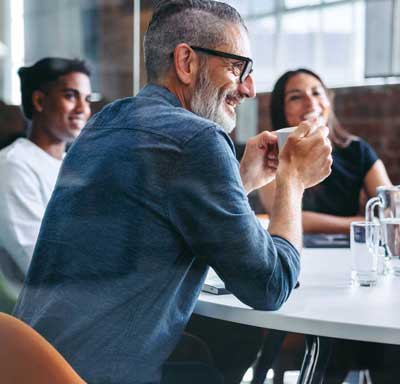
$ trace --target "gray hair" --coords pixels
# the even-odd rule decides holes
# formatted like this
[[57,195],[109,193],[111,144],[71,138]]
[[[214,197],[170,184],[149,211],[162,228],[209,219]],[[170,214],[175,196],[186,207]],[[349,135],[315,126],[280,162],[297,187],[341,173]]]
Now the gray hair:
[[207,0],[161,0],[156,7],[144,38],[144,53],[146,70],[149,82],[157,82],[161,80],[168,71],[172,62],[172,54],[176,46],[181,43],[187,43],[188,45],[199,46],[211,49],[228,42],[225,29],[228,24],[235,24],[240,25],[247,30],[243,20],[238,12],[228,4],[217,1]]

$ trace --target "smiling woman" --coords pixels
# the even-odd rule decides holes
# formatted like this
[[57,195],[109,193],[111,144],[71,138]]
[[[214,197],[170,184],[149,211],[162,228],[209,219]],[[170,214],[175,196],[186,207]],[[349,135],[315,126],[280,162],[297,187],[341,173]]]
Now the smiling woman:
[[310,117],[321,119],[322,124],[325,124],[331,111],[331,105],[329,101],[327,93],[321,82],[315,77],[313,77],[306,73],[302,73],[297,76],[290,78],[286,86],[284,101],[286,120],[289,126],[297,126],[301,121],[310,119]]
[[[304,232],[319,233],[348,233],[351,221],[363,220],[364,214],[364,206],[360,206],[360,195],[365,194],[368,198],[375,195],[376,187],[382,185],[391,185],[385,167],[372,148],[362,139],[352,135],[345,130],[335,118],[328,90],[318,75],[308,69],[300,69],[287,72],[277,80],[271,96],[270,112],[272,125],[275,130],[289,125],[296,126],[311,116],[320,125],[327,125],[329,129],[329,137],[333,145],[333,158],[332,173],[320,184],[305,191],[303,199],[303,224]],[[270,211],[275,193],[275,188],[272,184],[266,186],[260,193],[260,197],[267,210]]]
[[[333,148],[332,155],[333,161],[331,174],[320,184],[305,190],[303,198],[303,206],[302,219],[304,232],[319,233],[348,233],[352,221],[361,220],[365,217],[363,212],[364,206],[360,209],[360,194],[374,195],[377,186],[391,184],[384,165],[378,158],[373,149],[362,139],[352,135],[345,130],[336,119],[333,110],[333,104],[326,86],[317,74],[307,69],[298,69],[283,74],[277,81],[271,94],[270,113],[272,125],[274,130],[289,126],[297,126],[303,121],[311,118],[316,125],[325,125],[329,127],[329,135]],[[368,344],[364,345],[338,342],[337,346],[338,352],[328,371],[330,376],[328,382],[336,383],[343,382],[348,370],[354,367],[354,356],[366,356],[361,352]],[[302,337],[291,334],[286,343],[287,354],[282,356],[290,356],[289,361],[293,364],[292,359],[298,359],[300,368],[300,358],[303,342]],[[275,183],[270,183],[259,192],[260,199],[270,213],[276,193]],[[281,380],[284,370],[293,367],[286,365],[287,361],[282,358],[276,365]],[[262,357],[269,356],[268,345],[264,344]],[[278,333],[270,332],[271,339],[285,337]],[[257,368],[257,375],[264,370],[260,364]]]

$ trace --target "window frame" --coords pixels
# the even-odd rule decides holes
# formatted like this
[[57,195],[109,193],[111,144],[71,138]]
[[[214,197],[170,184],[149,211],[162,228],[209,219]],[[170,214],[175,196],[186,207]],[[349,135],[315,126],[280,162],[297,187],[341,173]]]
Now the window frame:
[[[288,7],[285,0],[275,0],[271,12],[263,12],[253,13],[250,9],[248,13],[243,15],[244,22],[249,23],[266,18],[272,18],[275,23],[274,45],[276,50],[275,55],[275,71],[280,68],[285,71],[285,67],[280,61],[280,49],[282,36],[284,32],[282,23],[284,16],[303,11],[320,11],[342,5],[352,5],[354,10],[357,4],[366,8],[366,2],[375,0],[319,0],[318,4],[303,5]],[[389,74],[377,76],[368,76],[366,72],[366,53],[367,47],[365,27],[366,19],[364,17],[363,24],[364,34],[361,41],[354,36],[352,38],[352,45],[356,48],[357,44],[363,44],[360,49],[363,53],[362,57],[353,57],[351,65],[353,73],[352,79],[348,82],[343,83],[327,80],[327,85],[335,87],[344,87],[365,85],[378,84],[384,84],[388,82],[395,83],[400,83],[400,77],[393,71]],[[393,33],[397,32],[399,36],[392,36],[395,42],[392,44],[391,55],[396,55],[400,49],[398,42],[400,39],[400,26],[396,26],[394,22]],[[318,57],[318,47],[323,47],[322,38],[323,34],[318,34],[315,39],[314,43],[317,48],[313,50],[313,56]],[[397,61],[393,59],[392,70],[396,65],[400,67],[400,53]],[[272,90],[269,87],[264,85],[258,90],[263,92]],[[397,5],[397,9],[400,10],[400,0],[391,0]],[[313,62],[317,65],[317,62]]]

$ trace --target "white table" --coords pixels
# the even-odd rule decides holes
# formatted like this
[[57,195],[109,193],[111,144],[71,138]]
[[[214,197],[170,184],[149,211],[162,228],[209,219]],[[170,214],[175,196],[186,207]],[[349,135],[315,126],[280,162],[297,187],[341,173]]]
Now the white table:
[[[319,354],[321,342],[327,337],[395,344],[400,344],[400,285],[400,277],[386,276],[380,278],[376,286],[371,288],[351,286],[350,274],[351,264],[349,249],[304,249],[302,257],[302,271],[300,277],[300,287],[294,291],[286,303],[278,311],[270,312],[253,310],[242,303],[232,295],[224,295],[218,296],[204,293],[200,295],[195,311],[198,314],[214,318],[278,330],[294,332],[317,336],[308,340],[309,354]],[[308,356],[309,361],[302,365],[304,370],[313,369],[304,365],[316,364],[315,360],[319,356]],[[301,382],[312,382],[312,371],[311,377]]]

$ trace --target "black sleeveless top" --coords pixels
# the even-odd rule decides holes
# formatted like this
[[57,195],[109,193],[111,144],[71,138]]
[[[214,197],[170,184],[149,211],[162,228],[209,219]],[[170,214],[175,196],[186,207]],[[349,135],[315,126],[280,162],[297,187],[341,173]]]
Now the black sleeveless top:
[[332,153],[333,162],[331,174],[320,184],[306,190],[303,199],[303,210],[329,214],[340,216],[352,216],[357,214],[359,209],[359,195],[362,188],[364,179],[369,170],[378,159],[377,155],[368,143],[358,137],[350,143],[348,147],[344,148],[335,148]]

